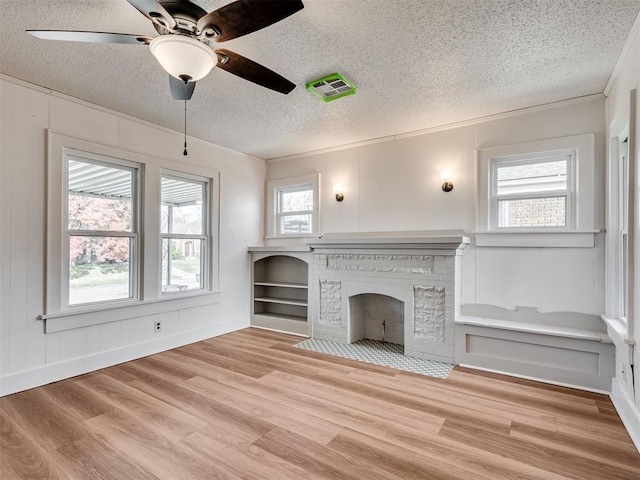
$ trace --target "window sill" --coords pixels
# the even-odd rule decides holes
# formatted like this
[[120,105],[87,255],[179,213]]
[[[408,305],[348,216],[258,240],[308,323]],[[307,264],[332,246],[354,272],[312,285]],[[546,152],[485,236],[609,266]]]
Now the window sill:
[[595,237],[601,230],[548,230],[532,229],[530,230],[506,230],[478,231],[474,232],[475,236],[475,245],[478,247],[518,247],[547,248],[593,248],[595,245]]
[[616,319],[601,315],[602,320],[606,323],[608,334],[616,346],[617,350],[617,355],[620,355],[624,362],[632,364],[633,362],[633,347],[636,343],[635,340],[628,336],[628,328],[627,323],[623,320],[618,318]]
[[205,292],[196,292],[184,294],[173,294],[154,299],[98,306],[90,308],[80,308],[40,315],[39,319],[45,321],[45,333],[52,333],[128,319],[165,312],[217,303],[217,298],[219,291],[209,291]]

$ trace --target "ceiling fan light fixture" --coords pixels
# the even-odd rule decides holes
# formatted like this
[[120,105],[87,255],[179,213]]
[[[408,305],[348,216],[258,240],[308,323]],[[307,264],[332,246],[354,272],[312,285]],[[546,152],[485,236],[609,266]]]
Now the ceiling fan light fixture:
[[152,54],[166,71],[175,78],[180,78],[189,77],[191,81],[197,81],[205,77],[217,64],[218,59],[216,54],[210,47],[195,39],[181,35],[164,35],[155,38],[151,41],[149,46]]

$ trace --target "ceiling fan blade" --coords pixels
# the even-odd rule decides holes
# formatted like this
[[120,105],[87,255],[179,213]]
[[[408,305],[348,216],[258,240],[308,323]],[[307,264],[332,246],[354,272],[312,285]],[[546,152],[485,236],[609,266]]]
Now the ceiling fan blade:
[[130,4],[145,16],[152,21],[160,24],[170,29],[176,28],[176,22],[172,16],[168,12],[157,0],[127,0]]
[[237,0],[218,9],[200,18],[197,23],[198,32],[205,32],[213,26],[220,34],[215,40],[221,42],[236,38],[261,29],[277,22],[301,10],[304,6],[301,0]]
[[149,44],[153,38],[142,35],[101,32],[80,31],[58,30],[25,30],[30,34],[38,38],[48,40],[71,41],[97,43],[113,43],[136,44]]
[[231,51],[223,49],[218,49],[216,53],[219,59],[217,66],[218,67],[244,79],[259,85],[284,94],[290,93],[296,86],[296,85],[280,75],[265,67],[249,59]]
[[189,82],[185,84],[183,81],[170,75],[169,76],[169,82],[172,98],[175,100],[190,100],[193,94],[195,88],[196,82]]

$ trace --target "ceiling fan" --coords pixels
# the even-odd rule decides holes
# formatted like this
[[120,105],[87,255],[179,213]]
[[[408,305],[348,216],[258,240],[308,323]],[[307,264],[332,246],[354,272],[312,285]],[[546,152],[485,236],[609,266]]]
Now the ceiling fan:
[[206,76],[215,66],[256,84],[287,95],[295,88],[295,84],[273,71],[247,58],[226,49],[213,49],[214,44],[243,36],[278,22],[304,8],[302,0],[237,0],[208,13],[190,0],[126,0],[151,21],[159,36],[154,38],[142,35],[86,31],[52,30],[26,30],[32,35],[42,39],[100,43],[119,43],[148,45],[152,54],[169,74],[171,92],[174,99],[187,100],[191,98],[197,81]]

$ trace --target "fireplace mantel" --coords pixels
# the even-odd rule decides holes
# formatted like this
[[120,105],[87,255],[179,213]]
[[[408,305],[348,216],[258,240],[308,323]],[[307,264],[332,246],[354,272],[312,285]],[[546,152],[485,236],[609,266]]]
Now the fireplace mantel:
[[315,250],[322,249],[334,249],[338,248],[359,249],[447,249],[455,250],[463,247],[470,243],[470,238],[464,231],[424,231],[402,232],[374,232],[340,233],[325,234],[320,238],[307,240],[306,244]]
[[[313,258],[309,297],[312,337],[342,343],[352,343],[390,322],[398,335],[396,341],[402,339],[405,355],[454,364],[454,322],[459,310],[459,300],[461,296],[461,275],[463,250],[470,240],[463,231],[415,231],[407,232],[332,233],[317,239],[310,239],[306,242],[312,249]],[[374,323],[361,322],[366,317]],[[364,302],[377,302],[370,307]]]

